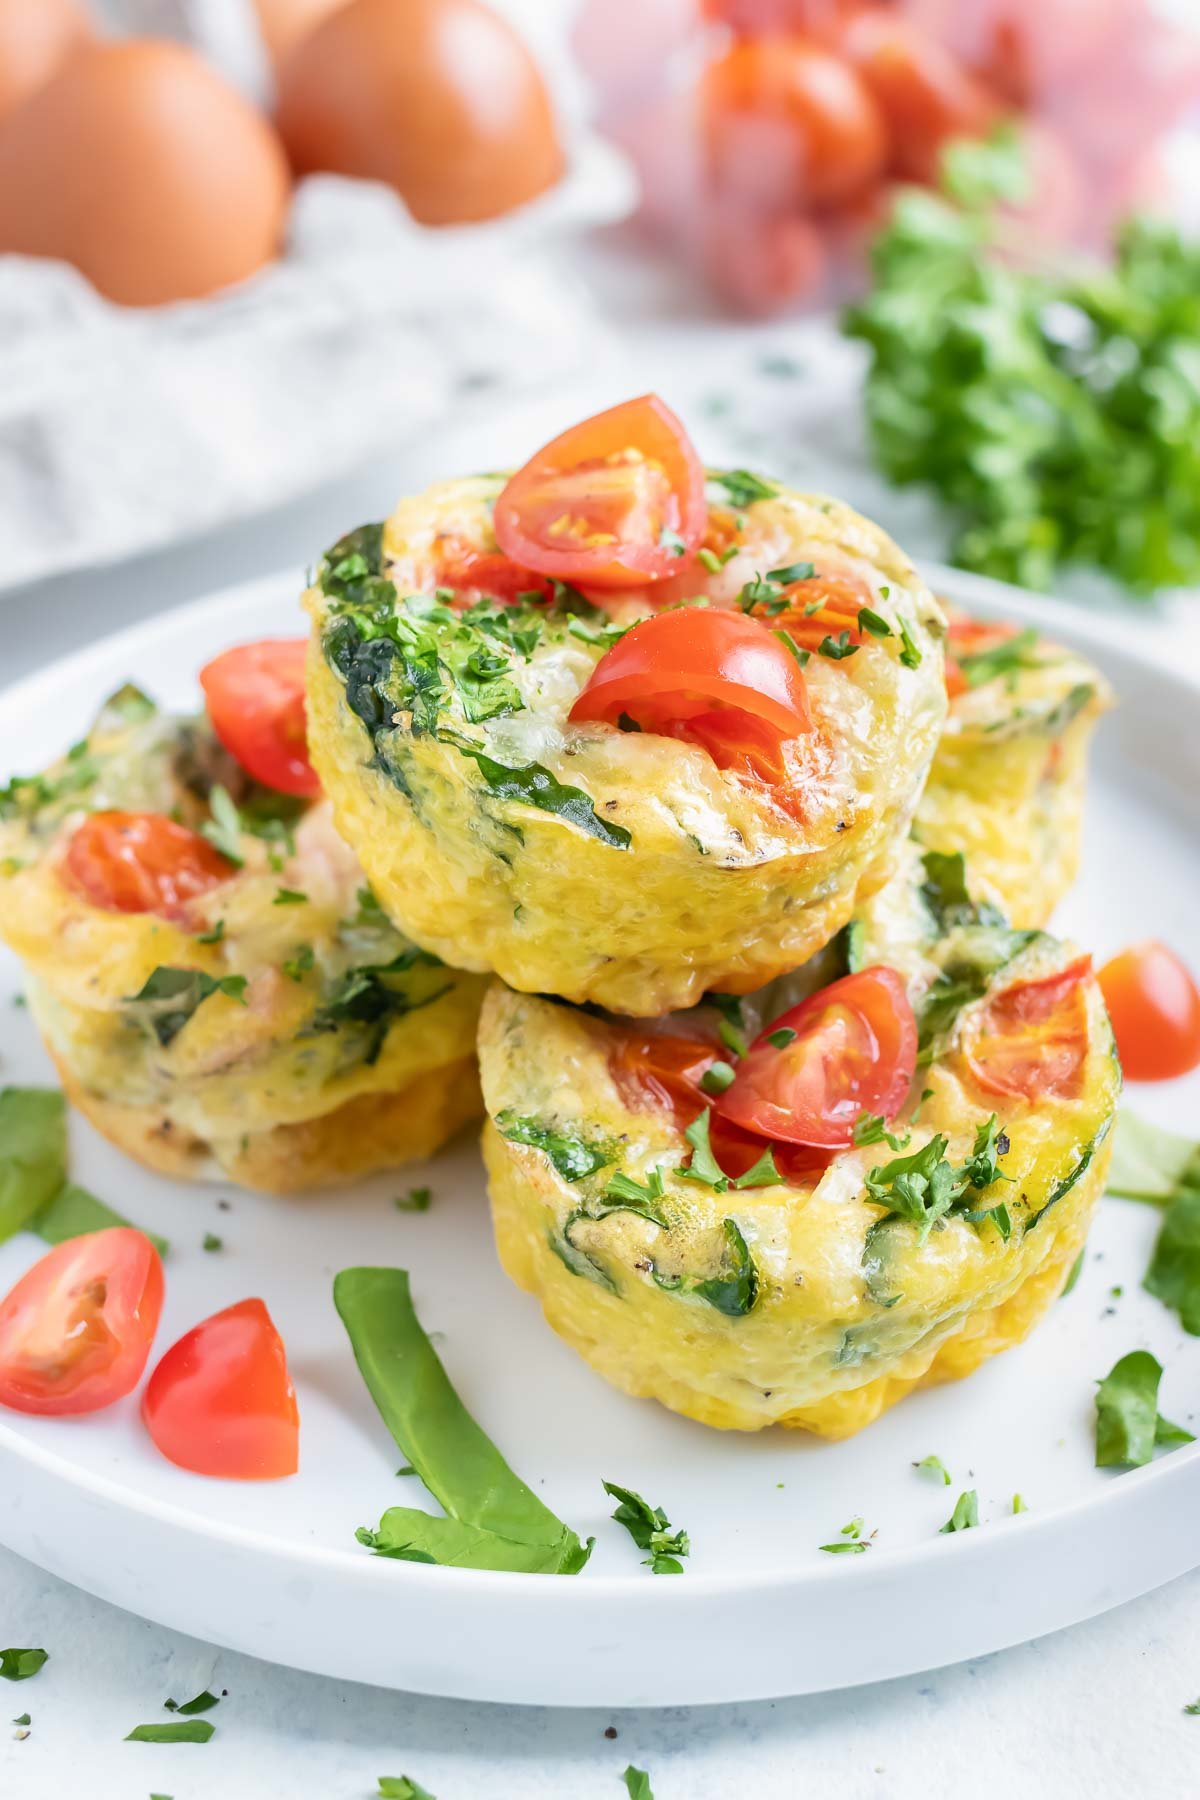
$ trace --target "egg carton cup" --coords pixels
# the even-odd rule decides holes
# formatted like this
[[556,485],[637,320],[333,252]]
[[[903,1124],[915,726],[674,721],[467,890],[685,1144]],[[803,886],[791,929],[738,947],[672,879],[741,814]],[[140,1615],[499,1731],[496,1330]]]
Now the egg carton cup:
[[566,266],[565,245],[579,231],[626,216],[636,199],[635,182],[623,158],[598,140],[584,138],[571,148],[565,176],[551,191],[501,220],[436,230],[416,224],[394,192],[378,184],[329,176],[309,177],[295,191],[284,255],[253,279],[205,300],[137,310],[108,303],[72,266],[42,259],[0,256],[0,589],[72,568],[113,561],[270,508],[352,470],[435,425],[560,380],[594,355],[604,327]]

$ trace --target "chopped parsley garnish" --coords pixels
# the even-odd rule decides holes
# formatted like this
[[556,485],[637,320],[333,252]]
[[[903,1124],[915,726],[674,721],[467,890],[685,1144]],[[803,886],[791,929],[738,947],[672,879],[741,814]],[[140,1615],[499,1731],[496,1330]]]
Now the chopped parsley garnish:
[[923,1474],[927,1474],[944,1486],[951,1486],[951,1474],[938,1456],[931,1454],[913,1463],[913,1467]]
[[968,1490],[960,1495],[950,1517],[940,1529],[940,1534],[959,1532],[979,1526],[977,1490]]
[[765,1042],[777,1049],[782,1049],[795,1040],[798,1034],[795,1030],[789,1027],[781,1027],[766,1033]]
[[648,1773],[629,1764],[623,1773],[623,1779],[626,1785],[628,1800],[655,1800]]
[[406,1775],[396,1777],[388,1776],[378,1776],[378,1800],[437,1800],[433,1794],[412,1778]]
[[305,974],[313,969],[315,961],[314,951],[311,944],[300,945],[293,956],[284,960],[281,965],[282,971],[290,980],[297,983],[301,982]]
[[735,1079],[735,1069],[725,1061],[717,1061],[711,1065],[701,1078],[699,1084],[702,1091],[710,1095],[716,1095],[725,1091]]
[[140,1724],[126,1735],[125,1741],[158,1744],[185,1743],[208,1743],[215,1733],[215,1727],[212,1722],[205,1719],[191,1719],[180,1722]]
[[[936,1221],[962,1205],[970,1190],[984,1190],[1003,1177],[997,1162],[1008,1153],[1009,1144],[994,1115],[977,1126],[972,1152],[959,1166],[947,1160],[948,1139],[940,1132],[911,1154],[871,1169],[867,1176],[868,1197],[889,1209],[886,1216],[903,1219],[919,1226],[919,1242],[923,1244]],[[976,1224],[999,1209],[993,1208],[966,1213]]]
[[1038,666],[1038,659],[1034,654],[1040,635],[1032,626],[1027,628],[987,649],[958,657],[958,664],[969,688],[975,688],[1004,675],[1013,675],[1021,669]]
[[1014,1516],[1028,1511],[1029,1509],[1026,1503],[1020,1493],[1014,1493],[1012,1497],[1011,1506],[1011,1511]]
[[857,623],[860,631],[864,630],[877,637],[886,638],[893,635],[892,629],[888,622],[876,611],[869,607],[864,607],[859,610],[857,617]]
[[201,833],[225,858],[239,868],[245,861],[241,847],[241,834],[244,829],[239,811],[227,789],[216,783],[210,791],[208,798],[211,818],[200,826]]
[[225,934],[225,920],[222,918],[217,920],[215,924],[209,931],[197,935],[197,942],[203,944],[215,944],[223,941]]
[[897,1152],[905,1148],[911,1140],[911,1133],[900,1137],[887,1130],[887,1121],[883,1116],[863,1112],[853,1127],[852,1141],[855,1146],[861,1147],[886,1142],[889,1148]]
[[309,896],[304,892],[280,886],[273,899],[272,904],[276,906],[302,905],[309,903]]
[[769,571],[767,577],[769,582],[785,586],[812,579],[816,573],[815,565],[810,561],[802,561]]
[[449,983],[425,993],[411,994],[405,986],[393,986],[393,981],[420,965],[441,966],[438,957],[410,945],[386,964],[369,964],[347,970],[328,992],[300,1034],[303,1038],[357,1025],[366,1028],[366,1045],[362,1061],[372,1067],[378,1060],[392,1022],[435,1003],[449,991]]
[[860,646],[850,642],[850,634],[848,629],[844,629],[835,636],[828,634],[824,637],[818,647],[818,654],[835,661],[839,661],[856,654]]
[[603,1200],[613,1204],[611,1210],[629,1210],[640,1214],[666,1229],[667,1222],[658,1203],[664,1196],[665,1190],[661,1169],[656,1167],[649,1170],[646,1181],[640,1182],[621,1171],[615,1172],[610,1178],[604,1191]]
[[214,978],[205,971],[160,965],[153,971],[137,994],[126,997],[126,1005],[146,1005],[150,1024],[161,1046],[168,1047],[204,1001],[214,994],[220,993],[244,1006],[247,978],[239,974]]
[[224,1248],[223,1239],[212,1233],[205,1233],[202,1243],[203,1250],[207,1252],[218,1252]]
[[48,1652],[41,1648],[20,1648],[10,1647],[0,1650],[0,1678],[12,1681],[21,1681],[34,1677],[49,1659]]
[[702,547],[696,552],[696,559],[710,574],[717,574],[722,566],[721,559],[710,548]]
[[393,1205],[397,1210],[405,1212],[422,1213],[428,1211],[432,1204],[432,1189],[427,1186],[411,1187],[405,1194],[394,1197]]
[[830,1554],[857,1554],[866,1552],[870,1547],[870,1539],[862,1537],[864,1520],[860,1516],[854,1518],[841,1528],[841,1535],[839,1539],[819,1546],[820,1551]]
[[1194,1440],[1193,1434],[1163,1418],[1157,1409],[1158,1390],[1163,1370],[1156,1358],[1147,1350],[1135,1350],[1120,1358],[1108,1375],[1099,1383],[1096,1398],[1096,1467],[1139,1467],[1151,1461],[1156,1446],[1174,1447]]
[[602,1484],[606,1494],[620,1502],[611,1517],[623,1525],[639,1548],[650,1552],[643,1560],[653,1574],[676,1574],[684,1572],[680,1558],[689,1555],[690,1545],[687,1532],[673,1527],[663,1509],[651,1506],[635,1491],[604,1479]]
[[901,664],[914,670],[921,666],[922,658],[922,653],[914,638],[907,622],[902,619],[899,622],[902,647],[900,657]]
[[165,1709],[177,1713],[181,1716],[193,1716],[203,1714],[219,1704],[219,1697],[207,1689],[202,1691],[189,1701],[180,1704],[169,1699],[164,1703]]
[[686,544],[680,535],[664,524],[660,531],[659,538],[660,546],[669,550],[677,557],[683,556],[686,552]]
[[745,508],[757,501],[774,497],[779,491],[778,485],[751,472],[741,469],[726,470],[708,469],[706,475],[708,481],[723,488],[732,506],[736,509]]

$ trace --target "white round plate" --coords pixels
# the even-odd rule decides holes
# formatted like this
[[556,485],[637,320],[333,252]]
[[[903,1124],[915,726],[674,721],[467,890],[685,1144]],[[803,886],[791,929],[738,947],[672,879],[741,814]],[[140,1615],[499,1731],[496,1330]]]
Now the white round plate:
[[[1093,1469],[1093,1385],[1126,1350],[1148,1345],[1166,1366],[1161,1399],[1167,1417],[1192,1422],[1200,1389],[1200,1343],[1140,1287],[1158,1220],[1153,1210],[1109,1199],[1100,1208],[1080,1282],[1031,1338],[965,1382],[914,1396],[856,1439],[832,1446],[795,1433],[719,1434],[613,1392],[545,1328],[536,1304],[509,1285],[494,1257],[480,1161],[470,1134],[431,1164],[319,1197],[287,1200],[171,1183],[145,1172],[73,1120],[73,1175],[129,1217],[171,1238],[161,1348],[204,1315],[251,1293],[264,1296],[287,1344],[302,1415],[301,1472],[282,1484],[226,1484],[192,1476],[161,1460],[141,1428],[135,1399],[81,1422],[6,1415],[0,1425],[0,1542],[104,1599],[208,1641],[339,1678],[460,1697],[524,1703],[654,1705],[762,1698],[872,1681],[981,1654],[1077,1621],[1149,1589],[1199,1563],[1200,1444],[1121,1475]],[[591,1564],[576,1579],[473,1572],[374,1559],[352,1535],[394,1503],[421,1504],[359,1377],[330,1297],[333,1272],[359,1263],[407,1266],[420,1314],[465,1401],[516,1467],[579,1533],[598,1538]],[[1124,703],[1102,727],[1089,809],[1085,875],[1062,924],[1099,957],[1152,932],[1200,966],[1200,683],[1124,626],[941,570],[940,589],[970,606],[1039,623],[1096,657]],[[34,770],[73,739],[102,695],[131,677],[174,706],[196,703],[194,672],[216,650],[241,639],[298,630],[296,577],[283,576],[226,593],[108,639],[0,696],[0,771]],[[694,1550],[681,1577],[653,1578],[611,1511],[601,1478],[635,1487],[690,1532]],[[0,965],[0,1072],[8,1083],[51,1079],[26,1013],[9,1004],[20,974],[10,957]],[[1200,1111],[1196,1079],[1136,1094],[1144,1113],[1185,1131]],[[873,1534],[869,1554],[832,1558],[818,1549],[858,1514]],[[0,1293],[44,1247],[25,1233],[0,1248]],[[978,1490],[981,1529],[939,1536],[960,1490]],[[392,1196],[417,1181],[435,1190],[428,1214],[399,1213]],[[936,1486],[911,1465],[932,1452],[953,1471],[952,1487]],[[206,1254],[204,1233],[219,1233],[225,1248]],[[1030,1510],[1012,1517],[1014,1491]]]

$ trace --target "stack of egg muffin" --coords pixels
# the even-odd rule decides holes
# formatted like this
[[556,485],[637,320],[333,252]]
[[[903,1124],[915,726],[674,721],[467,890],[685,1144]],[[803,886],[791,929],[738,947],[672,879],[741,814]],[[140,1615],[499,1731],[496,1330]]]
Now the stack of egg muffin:
[[1088,740],[1110,696],[1094,668],[1033,632],[950,614],[886,535],[846,507],[741,471],[703,470],[678,420],[649,396],[565,431],[517,472],[440,483],[330,549],[303,601],[313,623],[304,673],[297,645],[242,646],[205,670],[206,715],[171,719],[135,688],[121,691],[65,759],[0,796],[0,933],[25,961],[34,1014],[70,1096],[105,1134],[154,1168],[288,1191],[428,1155],[482,1109],[493,1220],[501,1262],[558,1333],[613,1384],[716,1427],[798,1426],[834,1438],[857,1430],[915,1386],[959,1376],[1025,1335],[1067,1283],[1104,1182],[1120,1072],[1090,960],[1043,929],[1076,870]]

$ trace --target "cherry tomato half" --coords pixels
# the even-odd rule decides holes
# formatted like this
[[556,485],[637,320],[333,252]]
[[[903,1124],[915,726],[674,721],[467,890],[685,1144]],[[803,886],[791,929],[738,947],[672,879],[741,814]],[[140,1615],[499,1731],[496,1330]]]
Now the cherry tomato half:
[[835,205],[872,185],[883,173],[889,151],[886,127],[878,105],[854,67],[806,36],[780,33],[738,39],[705,71],[702,101],[711,176],[719,192],[743,194],[748,203],[800,207]]
[[1020,982],[995,995],[971,1016],[964,1035],[963,1053],[974,1078],[986,1091],[1032,1102],[1042,1098],[1078,1098],[1089,1042],[1086,985],[1091,973],[1091,957],[1083,956],[1060,972],[1035,980]]
[[249,1480],[277,1479],[297,1472],[299,1416],[283,1343],[261,1298],[249,1298],[211,1316],[187,1332],[160,1359],[147,1384],[142,1403],[142,1416],[155,1445],[167,1459],[186,1469],[209,1476]]
[[501,549],[516,562],[547,575],[603,588],[638,586],[678,572],[677,539],[691,552],[702,540],[707,513],[702,466],[680,422],[656,395],[647,395],[609,409],[559,435],[535,454],[509,481],[494,506],[494,530]]
[[267,640],[234,647],[210,661],[200,673],[211,723],[220,742],[255,780],[276,791],[307,798],[320,794],[320,783],[308,757],[305,688],[306,641],[302,639]]
[[[624,1103],[633,1111],[651,1104],[671,1114],[681,1132],[707,1107],[712,1107],[712,1099],[701,1086],[702,1077],[712,1065],[730,1054],[721,1046],[707,1040],[662,1033],[633,1031],[621,1035],[609,1058],[610,1072]],[[757,1164],[768,1147],[772,1148],[775,1164],[784,1182],[801,1183],[818,1178],[828,1163],[828,1154],[810,1147],[787,1143],[769,1144],[765,1137],[746,1131],[714,1111],[710,1120],[710,1145],[720,1169],[735,1179]]]
[[763,624],[739,612],[700,608],[663,611],[635,625],[604,654],[570,712],[571,721],[618,724],[624,717],[645,731],[694,743],[706,749],[718,766],[776,781],[783,778],[782,744],[812,729],[804,677],[795,658]]
[[1200,992],[1185,964],[1164,944],[1151,940],[1131,947],[1106,963],[1097,974],[1108,1009],[1125,1075],[1132,1080],[1149,1081],[1174,1078],[1200,1065]]
[[103,1409],[130,1392],[141,1377],[159,1320],[163,1296],[163,1271],[158,1253],[146,1235],[130,1227],[114,1227],[61,1242],[27,1271],[0,1304],[0,1404],[20,1412],[49,1415],[84,1414]]
[[70,886],[96,907],[127,912],[152,912],[171,918],[186,910],[187,903],[234,876],[236,867],[201,836],[160,814],[109,811],[92,814],[81,823],[68,843],[61,871]]
[[733,1084],[714,1101],[718,1112],[739,1127],[772,1139],[830,1149],[849,1146],[857,1121],[864,1112],[892,1119],[906,1100],[916,1067],[918,1031],[902,977],[889,967],[877,965],[839,979],[783,1014],[761,1033],[737,1068]]
[[1000,107],[986,88],[936,39],[890,9],[870,7],[849,18],[837,47],[858,72],[886,120],[892,142],[891,165],[899,176],[929,182],[937,177],[941,149],[953,136],[984,136],[998,118]]

